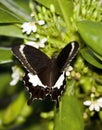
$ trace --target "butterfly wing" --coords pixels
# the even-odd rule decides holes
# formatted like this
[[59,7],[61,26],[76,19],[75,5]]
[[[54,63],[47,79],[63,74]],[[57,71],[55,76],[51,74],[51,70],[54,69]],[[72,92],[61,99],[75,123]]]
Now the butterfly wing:
[[12,50],[15,55],[21,62],[27,70],[29,72],[34,74],[38,74],[40,72],[50,64],[50,62],[51,62],[49,57],[39,50],[31,46],[27,45],[19,45],[14,47],[13,46]]
[[[64,47],[58,56],[56,60],[57,67],[59,68],[60,72],[62,72],[68,65],[73,59],[77,53],[79,46],[77,42],[70,42],[69,44]],[[56,105],[58,108],[59,104],[59,99],[65,89],[66,80],[65,79],[60,82],[64,81],[63,82],[62,85],[59,87],[57,86],[52,89],[52,100],[56,102]]]
[[29,100],[28,98],[27,104],[30,105],[33,101],[33,100],[37,99],[41,100],[45,99],[47,92],[46,93],[46,88],[43,87],[38,85],[34,86],[29,80],[30,80],[30,78],[28,74],[29,73],[26,73],[23,79],[25,84],[26,88],[28,91],[30,95]]
[[[34,81],[30,82],[31,78],[28,74],[26,76],[25,74],[24,80],[26,87],[31,95],[29,101],[28,99],[28,104],[29,104],[35,99],[43,99],[48,95],[49,95],[53,98],[51,99],[56,102],[56,103],[58,107],[59,98],[64,90],[65,81],[64,79],[62,84],[61,82],[61,86],[57,86],[53,87],[53,84],[55,84],[55,82],[60,76],[62,72],[72,60],[75,56],[77,53],[79,46],[77,42],[72,42],[70,43],[64,47],[58,56],[56,60],[55,58],[55,62],[52,62],[52,61],[49,57],[39,50],[33,47],[26,45],[19,45],[12,48],[13,53],[16,55],[16,56],[21,62],[28,71],[34,75],[38,75],[38,76],[42,82],[44,86],[38,84],[38,85],[33,86]],[[54,77],[55,79],[56,80],[51,80],[51,77]],[[51,87],[46,87],[46,85],[49,86]],[[54,63],[54,67],[53,65]],[[49,74],[50,72],[50,76]],[[62,83],[62,80],[61,81]]]
[[[12,47],[12,50],[15,55],[20,61],[24,66],[27,69],[28,73],[26,73],[23,79],[25,85],[30,95],[30,99],[29,97],[28,102],[29,106],[32,102],[32,101],[36,99],[40,99],[40,100],[45,98],[47,93],[46,91],[46,87],[45,89],[44,84],[48,84],[49,80],[47,80],[49,73],[47,71],[49,66],[51,65],[51,59],[49,57],[39,50],[31,46],[27,45],[18,45],[14,47]],[[38,79],[40,78],[35,79],[30,76],[29,75],[30,72],[34,78],[34,76],[37,76],[43,75],[42,78]],[[39,83],[40,79],[43,84],[41,86],[41,82],[39,86]],[[47,72],[46,73],[43,74],[43,72]],[[37,85],[34,85],[35,84]]]
[[63,48],[59,55],[58,56],[56,60],[57,65],[60,69],[62,71],[66,68],[76,55],[78,51],[79,47],[79,45],[76,41],[72,41],[74,42],[71,42]]

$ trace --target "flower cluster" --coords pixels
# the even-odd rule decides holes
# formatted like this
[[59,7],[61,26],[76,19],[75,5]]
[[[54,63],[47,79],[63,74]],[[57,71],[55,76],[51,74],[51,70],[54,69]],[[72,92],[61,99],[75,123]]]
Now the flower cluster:
[[102,97],[99,98],[94,100],[95,95],[93,94],[91,94],[91,100],[87,100],[83,102],[85,103],[82,103],[86,106],[89,106],[89,110],[92,111],[94,110],[98,112],[100,111],[100,108],[102,108]]
[[22,70],[17,66],[16,65],[12,67],[12,72],[13,70],[12,77],[12,81],[10,83],[11,86],[13,86],[17,84],[19,80],[21,80],[24,74]]

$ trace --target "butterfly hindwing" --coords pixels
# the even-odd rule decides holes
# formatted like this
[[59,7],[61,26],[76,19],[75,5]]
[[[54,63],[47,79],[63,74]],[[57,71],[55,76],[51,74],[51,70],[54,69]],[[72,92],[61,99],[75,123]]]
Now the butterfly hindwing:
[[26,73],[23,79],[24,81],[24,83],[26,87],[28,92],[29,92],[30,96],[30,98],[28,100],[27,104],[30,105],[31,104],[33,100],[38,99],[40,100],[45,99],[46,95],[46,89],[42,86],[37,85],[35,86],[29,81],[30,77],[29,78],[28,73]]
[[59,107],[59,101],[61,96],[65,89],[66,80],[64,78],[63,83],[60,87],[61,88],[58,88],[56,87],[52,89],[52,93],[51,97],[54,102],[55,100],[56,106],[57,107]]
[[[63,77],[64,79],[61,79],[61,75],[59,81],[60,85],[60,87],[56,82],[55,86],[50,87],[46,86],[45,86],[42,84],[40,83],[39,85],[39,82],[37,82],[37,78],[35,82],[33,81],[35,80],[34,77],[32,81],[31,82],[31,78],[29,73],[26,73],[23,79],[24,81],[24,83],[26,87],[28,92],[29,92],[30,96],[30,98],[29,98],[27,103],[28,103],[29,106],[33,101],[34,100],[38,99],[41,100],[46,99],[44,98],[48,95],[50,95],[52,102],[53,100],[56,104],[56,107],[59,107],[59,101],[60,97],[65,89],[65,86],[66,82],[64,74],[62,74],[64,77]],[[32,75],[33,77],[37,75]],[[36,81],[38,84],[37,86]]]

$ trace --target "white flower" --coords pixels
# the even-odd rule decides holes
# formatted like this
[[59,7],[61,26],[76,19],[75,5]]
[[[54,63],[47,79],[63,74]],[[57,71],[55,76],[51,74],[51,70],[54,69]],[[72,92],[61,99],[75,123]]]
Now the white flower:
[[65,69],[66,75],[66,76],[70,76],[70,72],[74,69],[72,68],[74,67],[70,66]]
[[45,21],[43,20],[39,20],[38,23],[40,25],[44,25],[45,23]]
[[24,74],[22,70],[17,66],[13,66],[12,69],[13,73],[12,74],[12,81],[10,83],[11,87],[12,86],[16,85],[19,80],[21,80]]
[[44,20],[40,20],[37,22],[26,22],[22,24],[21,28],[23,29],[22,32],[25,33],[25,31],[28,36],[31,32],[35,32],[33,33],[37,32],[37,24],[40,25],[44,25],[45,23],[45,21]]
[[45,43],[47,40],[47,38],[44,38],[39,41],[40,42],[27,41],[26,44],[34,47],[38,49],[39,48],[44,48],[45,47]]
[[45,46],[45,42],[47,42],[47,38],[44,38],[40,40],[39,45],[40,47],[44,48]]
[[101,5],[102,4],[102,0],[99,0],[99,4]]
[[98,110],[99,112],[101,107],[102,109],[102,98],[98,98],[100,99],[92,100],[88,100],[83,103],[85,106],[89,106],[89,110],[92,111],[94,110],[98,112]]
[[34,34],[37,30],[37,25],[36,27],[35,22],[24,22],[26,23],[22,23],[24,24],[20,27],[24,29],[22,31],[23,33],[26,32],[28,36],[31,32],[34,32]]

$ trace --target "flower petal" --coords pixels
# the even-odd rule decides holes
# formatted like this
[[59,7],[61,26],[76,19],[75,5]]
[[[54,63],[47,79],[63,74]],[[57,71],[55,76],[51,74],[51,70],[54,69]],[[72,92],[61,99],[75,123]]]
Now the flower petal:
[[26,30],[27,35],[29,35],[31,33],[31,29],[27,29],[29,30]]
[[26,28],[28,25],[28,23],[26,22],[22,24],[21,28]]
[[102,103],[102,98],[99,98],[97,101]]
[[18,66],[13,66],[12,69],[13,72],[11,76],[12,76],[12,81],[10,83],[11,87],[12,86],[16,85],[18,81],[22,79],[24,73],[22,71]]
[[45,23],[45,21],[43,20],[39,20],[38,23],[40,25],[44,25]]
[[72,71],[73,69],[72,65],[71,67],[70,65],[68,68],[68,71]]
[[41,43],[45,43],[47,40],[47,38],[43,38],[42,40],[41,38]]
[[34,47],[38,49],[39,47],[38,43],[36,42],[31,41],[27,41],[26,44],[30,46]]
[[17,78],[18,77],[14,78],[13,79],[10,83],[10,86],[12,86],[16,85],[19,80],[19,77]]
[[99,112],[98,111],[100,110],[100,106],[99,108],[98,104],[95,104],[94,107],[95,111]]
[[66,76],[70,76],[70,72],[68,71],[66,71]]
[[35,26],[34,27],[33,25],[32,30],[34,33],[37,31],[37,27]]
[[102,109],[102,98],[98,98],[100,99],[97,99],[97,102],[100,108],[101,107]]
[[90,106],[91,105],[91,101],[89,100],[86,101],[85,100],[83,104],[87,106]]
[[91,104],[89,108],[90,111],[93,111],[94,109],[94,104]]
[[37,27],[34,22],[24,22],[26,23],[22,23],[24,24],[20,27],[24,29],[22,31],[23,33],[26,32],[28,36],[33,30],[34,34],[37,30]]

